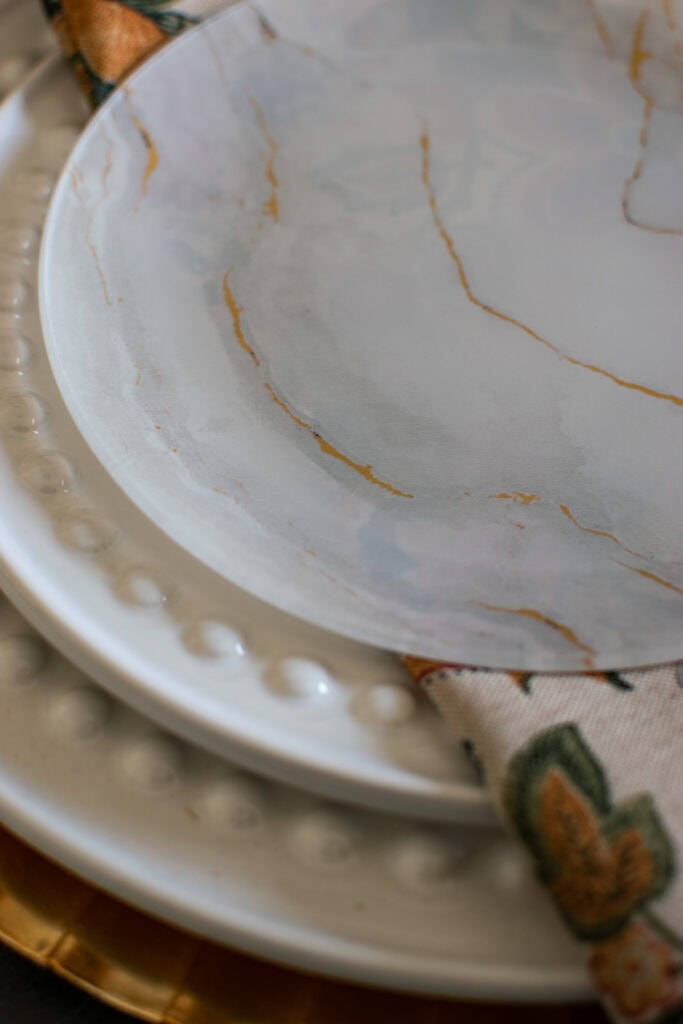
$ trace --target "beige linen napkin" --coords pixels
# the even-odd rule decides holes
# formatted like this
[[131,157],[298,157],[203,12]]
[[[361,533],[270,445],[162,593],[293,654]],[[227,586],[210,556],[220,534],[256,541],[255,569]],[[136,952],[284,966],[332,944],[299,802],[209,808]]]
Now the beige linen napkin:
[[[555,676],[492,671],[406,658],[404,663],[479,763],[502,819],[526,845],[541,880],[571,932],[585,944],[589,970],[608,1014],[621,1024],[673,1024],[683,1020],[683,882],[676,866],[683,824],[683,740],[683,674],[675,665],[639,671]],[[131,69],[179,32],[224,5],[225,0],[43,0],[67,56],[93,105],[100,103]],[[645,100],[644,133],[660,107],[657,89],[670,87],[672,66],[683,88],[683,42],[677,42],[676,0],[662,0],[661,20],[671,34],[666,77],[647,67],[654,59],[645,42],[650,8],[631,7],[632,27],[629,50],[620,54],[599,0],[566,0],[583,8],[607,57],[619,59]],[[550,621],[540,623],[540,628],[558,628]]]

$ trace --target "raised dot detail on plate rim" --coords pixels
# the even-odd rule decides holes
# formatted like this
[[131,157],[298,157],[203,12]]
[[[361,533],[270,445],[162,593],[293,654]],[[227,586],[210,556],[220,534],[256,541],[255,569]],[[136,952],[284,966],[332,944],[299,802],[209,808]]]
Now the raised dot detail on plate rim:
[[180,742],[161,734],[134,739],[130,742],[121,754],[121,770],[125,779],[135,788],[152,793],[166,793],[175,788],[183,772],[183,749]]
[[[17,632],[0,637],[0,682],[15,687],[21,687],[35,682],[44,670],[49,659],[50,652],[48,647],[42,639],[36,634],[24,632]],[[8,658],[14,661],[11,670],[12,677],[8,678],[3,664]]]
[[83,743],[93,742],[101,736],[112,712],[113,706],[111,699],[105,693],[88,682],[83,683],[69,688],[55,697],[49,711],[49,720],[54,731],[64,739],[72,742]]
[[[3,254],[13,256],[19,259],[25,259],[37,250],[40,238],[40,233],[34,225],[27,224],[23,221],[11,221],[4,224],[0,223],[0,247]],[[23,237],[23,244],[20,242]]]
[[[32,357],[32,348],[30,342],[21,334],[17,331],[0,331],[0,371],[17,373],[24,370],[30,364]],[[14,349],[14,356],[10,355]]]
[[16,313],[22,311],[25,307],[28,301],[30,294],[30,288],[27,282],[19,278],[3,275],[0,279],[0,311],[7,313]]
[[[117,543],[119,539],[118,529],[96,512],[86,508],[79,508],[63,512],[55,522],[55,531],[58,539],[67,546],[84,554],[95,555],[112,549]],[[78,531],[80,527],[84,531],[79,537]]]
[[5,433],[17,436],[34,436],[40,433],[41,428],[45,426],[49,415],[47,405],[41,397],[33,392],[28,391],[0,391],[0,423]]
[[216,615],[210,614],[204,617],[194,619],[183,627],[182,638],[184,646],[192,653],[211,659],[242,658],[247,654],[247,644],[244,632],[240,627],[225,620]]
[[55,176],[52,172],[36,167],[26,169],[20,173],[14,184],[14,191],[19,197],[36,203],[42,206],[47,202],[53,190],[55,182]]
[[326,700],[336,695],[338,691],[338,684],[326,666],[320,662],[307,658],[292,656],[284,656],[272,662],[267,668],[264,678],[269,690],[278,696],[303,700],[311,700],[315,701]]
[[457,844],[448,838],[417,832],[400,838],[391,847],[388,858],[390,872],[397,884],[417,894],[436,894],[449,888],[456,882],[468,852],[465,844]]
[[418,711],[417,699],[406,686],[392,683],[377,683],[358,689],[352,701],[352,709],[357,718],[369,725],[383,727],[395,727],[404,724],[412,719]]
[[167,606],[172,600],[172,590],[162,579],[153,568],[144,566],[130,566],[119,572],[113,583],[114,591],[119,598],[126,603],[136,607],[152,609]]
[[287,840],[289,848],[297,860],[312,867],[327,870],[343,869],[351,864],[358,853],[359,843],[358,831],[348,817],[334,811],[314,809],[303,813],[289,825]]
[[265,823],[265,814],[264,805],[265,795],[262,782],[240,775],[233,777],[229,776],[218,780],[208,786],[199,801],[200,817],[220,832],[236,836],[251,836],[261,831]]
[[479,854],[479,864],[484,867],[492,881],[503,889],[514,890],[518,889],[523,880],[529,878],[529,869],[528,854],[521,846],[512,842],[505,836],[496,836],[494,841],[488,844]]
[[[40,450],[26,455],[21,461],[19,467],[19,474],[23,484],[32,491],[45,497],[50,497],[60,494],[68,494],[72,489],[76,479],[76,475],[69,458],[57,450]],[[40,472],[46,472],[45,482],[41,484],[40,479]],[[54,474],[54,481],[50,482],[50,473]]]

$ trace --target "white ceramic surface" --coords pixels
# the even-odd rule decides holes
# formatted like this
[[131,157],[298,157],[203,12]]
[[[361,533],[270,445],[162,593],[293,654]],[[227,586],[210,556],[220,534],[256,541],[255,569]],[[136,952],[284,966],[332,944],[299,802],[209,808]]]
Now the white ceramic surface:
[[678,270],[683,253],[681,49],[675,5],[539,0],[258,0],[221,13],[146,64],[105,108],[79,142],[57,191],[44,246],[42,306],[50,357],[65,401],[84,437],[126,494],[183,548],[250,592],[317,624],[391,650],[524,670],[575,670],[640,665],[683,657],[683,543],[678,512],[683,505],[683,349],[679,341],[683,302]]
[[160,732],[153,724],[118,704],[50,650],[0,595],[0,816],[4,824],[81,874],[127,900],[197,932],[254,953],[336,976],[394,988],[486,999],[563,1000],[588,998],[590,990],[579,955],[516,846],[495,829],[429,826],[346,805],[326,803],[306,794],[240,771]]
[[57,50],[54,34],[47,22],[41,4],[24,0],[0,0],[0,17],[2,28],[0,35],[0,102],[20,83],[22,79],[39,61]]
[[36,265],[40,230],[56,176],[85,118],[85,107],[67,66],[57,59],[42,69],[0,109],[0,489],[3,496],[0,524],[0,564],[3,583],[29,618],[83,668],[173,730],[250,766],[337,797],[355,799],[379,808],[444,819],[491,821],[490,804],[462,753],[426,700],[417,695],[393,656],[334,637],[263,605],[212,573],[175,546],[124,497],[85,445],[63,406],[44,353],[36,305]]

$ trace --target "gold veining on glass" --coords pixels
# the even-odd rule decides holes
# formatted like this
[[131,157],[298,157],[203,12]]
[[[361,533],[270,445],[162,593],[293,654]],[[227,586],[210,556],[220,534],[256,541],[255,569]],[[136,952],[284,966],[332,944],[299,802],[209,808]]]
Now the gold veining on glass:
[[257,122],[265,144],[267,148],[267,155],[265,171],[266,179],[270,189],[270,195],[263,205],[263,213],[277,223],[279,219],[279,204],[278,193],[279,183],[276,172],[275,163],[278,151],[278,146],[269,129],[262,107],[254,96],[250,96],[250,101],[254,110]]
[[551,618],[537,609],[529,608],[511,608],[483,602],[472,602],[485,609],[494,612],[519,616],[549,627],[557,632],[569,643],[584,652],[583,667],[589,672],[594,666],[594,659],[595,651],[578,637],[572,628]]
[[[157,169],[159,162],[159,153],[156,145],[148,130],[143,124],[133,108],[130,90],[125,85],[120,88],[125,96],[128,112],[137,132],[143,143],[147,154],[147,159],[142,178],[142,197],[147,196],[150,178]],[[109,150],[102,183],[106,185],[107,169],[111,167],[111,152]]]

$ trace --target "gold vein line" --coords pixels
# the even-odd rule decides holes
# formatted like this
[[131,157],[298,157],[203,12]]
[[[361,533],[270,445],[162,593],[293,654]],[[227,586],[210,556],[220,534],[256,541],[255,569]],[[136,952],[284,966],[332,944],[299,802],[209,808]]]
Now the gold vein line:
[[560,633],[562,637],[585,654],[584,663],[585,668],[592,668],[595,654],[595,650],[587,644],[580,640],[574,631],[569,627],[547,616],[535,609],[523,607],[519,608],[511,608],[472,600],[471,604],[496,612],[524,617],[547,626]]
[[338,70],[331,60],[308,45],[299,43],[283,37],[263,13],[254,6],[253,8],[257,18],[261,32],[266,42],[270,43],[277,42],[290,47],[300,52],[306,56],[316,60],[329,69],[336,71]]
[[265,172],[266,178],[271,190],[269,199],[263,205],[263,214],[271,217],[274,222],[279,221],[279,202],[278,195],[279,183],[275,168],[275,163],[278,152],[278,144],[270,132],[263,110],[254,96],[250,96],[250,101],[254,110],[259,129],[268,149]]
[[109,191],[108,180],[113,168],[113,159],[112,142],[105,128],[102,126],[102,133],[106,143],[107,147],[105,155],[105,161],[101,180],[105,197],[109,198]]
[[525,493],[523,492],[515,491],[510,493],[504,492],[488,495],[489,499],[507,500],[527,506],[535,502],[542,501],[538,495]]
[[273,26],[264,14],[254,7],[254,8],[260,29],[266,41],[271,42],[278,41],[280,37]]
[[[402,491],[376,476],[371,465],[364,465],[351,459],[333,446],[317,431],[303,419],[296,415],[286,402],[277,394],[273,386],[267,381],[264,385],[275,403],[300,427],[306,430],[316,441],[322,453],[338,460],[358,473],[371,483],[397,496],[413,499],[413,494]],[[235,337],[240,346],[248,353],[256,366],[260,366],[260,359],[246,339],[242,323],[243,307],[239,305],[230,284],[231,267],[225,274],[223,278],[224,301],[231,314]]]
[[89,226],[87,241],[88,247],[93,259],[95,266],[102,288],[106,304],[111,308],[112,304],[111,298],[108,289],[105,276],[102,268],[97,250],[90,238],[90,228]]
[[683,398],[676,395],[658,391],[636,383],[625,380],[605,369],[568,355],[553,343],[522,322],[484,302],[476,296],[471,287],[463,262],[441,217],[431,177],[431,145],[429,133],[426,127],[422,131],[420,142],[422,153],[422,181],[427,193],[433,220],[439,235],[451,259],[455,265],[460,283],[467,298],[472,304],[489,315],[516,328],[544,346],[568,364],[579,367],[606,378],[618,386],[628,390],[632,390],[653,398],[669,402],[679,407],[683,407]]
[[676,33],[676,21],[673,10],[672,4],[672,0],[663,0],[663,10],[671,32]]
[[641,148],[641,153],[637,160],[630,176],[625,182],[622,194],[621,206],[624,218],[631,226],[656,234],[675,236],[683,235],[683,228],[674,228],[652,225],[639,221],[631,215],[630,204],[630,193],[632,188],[641,178],[644,168],[644,152],[647,146],[650,123],[655,106],[652,100],[646,98],[644,102],[642,123],[639,138],[639,144]]
[[607,531],[599,530],[587,527],[579,523],[567,505],[562,504],[559,506],[563,515],[576,527],[580,530],[598,537],[603,537],[612,541],[628,553],[640,559],[645,559],[646,556],[627,547],[613,534]]
[[157,148],[147,130],[136,117],[134,121],[139,132],[148,151],[148,160],[143,174],[142,187],[143,196],[147,195],[149,180],[151,176],[157,168],[159,161],[159,157]]
[[306,430],[317,442],[321,451],[325,454],[339,460],[373,484],[397,496],[408,498],[414,498],[413,494],[402,491],[387,482],[376,476],[371,465],[365,465],[351,459],[333,446],[317,431],[308,423],[295,414],[289,406],[276,392],[272,385],[266,382],[265,386],[276,404],[300,427]]
[[105,195],[105,196],[109,197],[108,180],[109,176],[113,168],[113,158],[111,150],[108,150],[106,156],[106,162],[102,177],[102,183]]
[[634,86],[646,100],[652,99],[643,91],[641,84],[641,76],[643,65],[653,58],[652,52],[644,48],[644,40],[650,12],[647,8],[643,8],[636,22],[634,30],[628,68],[629,78]]
[[239,306],[233,292],[229,281],[232,268],[225,273],[223,280],[223,291],[225,304],[229,310],[232,317],[234,333],[237,341],[240,345],[250,356],[256,366],[260,366],[260,359],[252,347],[247,342],[242,324],[243,307]]
[[[105,300],[108,307],[112,308],[112,303],[103,269],[101,263],[98,252],[92,240],[92,223],[94,210],[87,217],[85,239],[89,251],[93,259],[94,264],[102,289]],[[80,191],[80,184],[77,170],[71,170],[71,180],[73,189],[77,199],[81,206],[85,216],[86,210],[84,201]]]
[[[644,48],[644,40],[649,17],[649,9],[642,9],[634,29],[628,69],[629,77],[634,89],[645,99],[639,136],[640,154],[629,177],[624,184],[621,203],[623,216],[628,224],[639,229],[660,235],[679,236],[683,235],[683,228],[671,228],[649,224],[636,220],[632,215],[630,209],[630,193],[634,184],[640,180],[644,169],[644,157],[648,140],[651,119],[656,105],[655,101],[643,87],[641,81],[642,68],[653,56],[652,52]],[[676,24],[670,0],[663,0],[664,12],[671,32],[675,34]],[[674,50],[681,57],[680,43],[674,42]]]
[[680,41],[677,37],[678,33],[678,28],[677,19],[674,10],[672,0],[662,0],[665,17],[670,31],[674,38],[674,51],[679,58],[683,56],[683,52]]
[[649,571],[633,566],[631,566],[616,559],[610,559],[615,563],[639,575],[648,580],[656,583],[682,596],[683,596],[683,587],[680,587],[661,577]]
[[133,109],[130,96],[130,92],[124,88],[124,92],[129,113],[132,121],[142,140],[147,151],[147,163],[143,173],[142,182],[142,193],[143,197],[147,195],[149,182],[152,175],[156,170],[159,164],[159,155],[158,150],[149,132],[142,123]]
[[586,4],[590,11],[599,37],[605,51],[608,56],[614,55],[614,47],[608,27],[605,20],[598,7],[597,0],[585,0]]

